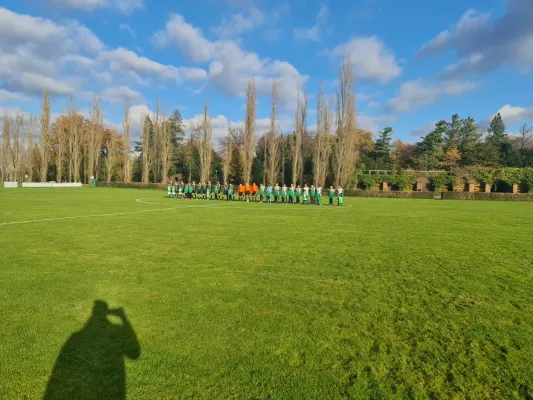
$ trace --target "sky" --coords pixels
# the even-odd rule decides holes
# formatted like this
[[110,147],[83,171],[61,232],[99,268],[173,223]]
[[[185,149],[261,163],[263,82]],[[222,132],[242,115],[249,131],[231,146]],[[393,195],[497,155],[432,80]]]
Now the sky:
[[216,138],[225,135],[228,123],[238,127],[244,119],[244,97],[247,78],[254,78],[258,92],[257,131],[263,134],[269,125],[271,83],[276,78],[280,100],[278,123],[280,131],[293,129],[298,85],[309,95],[308,127],[316,126],[316,101],[320,82],[327,94],[334,94],[341,60],[348,58],[354,65],[358,125],[375,133],[387,126],[393,126],[394,138],[413,143],[429,131],[434,123],[455,113],[473,117],[484,127],[496,112],[500,112],[510,132],[516,132],[520,124],[533,121],[533,0],[334,0],[327,1],[303,0],[3,0],[0,7],[0,112],[14,115],[21,112],[38,114],[43,91],[47,87],[52,94],[52,112],[61,113],[71,93],[79,109],[87,116],[94,94],[101,93],[106,124],[121,124],[124,98],[130,99],[132,123],[138,124],[143,115],[154,111],[158,97],[170,112],[179,108],[188,127],[193,126],[207,100]]

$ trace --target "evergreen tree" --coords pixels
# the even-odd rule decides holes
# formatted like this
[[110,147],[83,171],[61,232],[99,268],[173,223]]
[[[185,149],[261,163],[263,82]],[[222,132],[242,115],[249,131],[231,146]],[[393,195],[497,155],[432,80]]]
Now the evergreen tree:
[[419,157],[414,161],[421,167],[427,170],[434,169],[438,167],[441,161],[443,153],[444,137],[448,124],[446,121],[442,120],[435,124],[434,130],[422,138],[422,141],[415,145],[415,154]]
[[454,148],[458,148],[458,141],[460,134],[461,124],[461,120],[458,114],[454,114],[450,123],[448,123],[445,135],[445,148],[447,151]]
[[488,129],[487,130],[488,135],[485,141],[494,145],[500,147],[506,143],[507,143],[509,139],[506,133],[506,128],[504,123],[501,117],[500,113],[497,113],[492,120]]
[[476,158],[476,154],[475,154],[477,146],[483,134],[479,131],[474,119],[475,118],[469,117],[461,120],[461,124],[459,132],[459,142],[458,149],[462,156],[462,165],[474,165]]
[[377,165],[381,167],[388,167],[390,163],[390,152],[392,148],[391,144],[393,128],[391,127],[387,127],[380,131],[379,132],[379,137],[376,141],[374,150],[374,154]]

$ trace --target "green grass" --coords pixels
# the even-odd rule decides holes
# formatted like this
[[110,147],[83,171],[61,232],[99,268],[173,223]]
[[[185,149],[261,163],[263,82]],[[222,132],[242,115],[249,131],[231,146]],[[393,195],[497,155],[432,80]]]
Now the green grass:
[[[175,208],[163,211],[0,225],[0,399],[40,399],[44,395],[53,370],[51,384],[63,399],[78,384],[91,384],[99,398],[124,398],[118,387],[125,388],[127,399],[321,399],[364,398],[463,399],[533,398],[533,207],[527,203],[476,202],[347,198],[345,208],[172,200],[164,199],[165,192],[128,189],[0,189],[0,223]],[[115,326],[97,318],[89,320],[94,300],[103,299],[113,308],[123,307],[140,346],[140,357],[136,353],[133,334],[118,337],[117,317],[111,317]],[[122,371],[121,353],[131,355]],[[135,202],[140,197],[152,204]]]

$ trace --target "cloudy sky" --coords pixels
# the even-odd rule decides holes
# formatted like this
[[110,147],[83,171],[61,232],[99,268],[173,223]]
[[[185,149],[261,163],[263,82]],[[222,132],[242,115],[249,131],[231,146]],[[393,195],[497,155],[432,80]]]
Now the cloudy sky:
[[178,108],[187,120],[194,121],[208,99],[216,135],[223,135],[228,121],[238,125],[244,118],[244,88],[248,77],[255,78],[258,94],[258,130],[268,127],[271,81],[277,79],[280,96],[280,129],[291,130],[298,83],[309,93],[309,126],[315,125],[318,82],[323,81],[325,91],[334,93],[340,60],[348,56],[353,63],[357,79],[356,94],[360,127],[375,131],[388,125],[394,126],[396,138],[413,141],[436,121],[456,113],[473,116],[482,123],[500,110],[511,132],[522,122],[533,122],[533,0],[329,0],[193,0],[3,0],[0,9],[0,111],[38,113],[43,88],[49,88],[53,96],[53,111],[59,113],[72,92],[80,109],[87,110],[93,94],[100,92],[105,100],[103,105],[107,122],[121,123],[123,98],[130,98],[132,119],[139,120],[142,114],[154,109],[157,96],[172,110]]

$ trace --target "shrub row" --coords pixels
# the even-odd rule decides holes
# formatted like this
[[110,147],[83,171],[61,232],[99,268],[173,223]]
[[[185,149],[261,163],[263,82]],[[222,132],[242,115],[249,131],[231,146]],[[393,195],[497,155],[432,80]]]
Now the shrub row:
[[[496,168],[472,166],[458,169],[457,168],[451,176],[444,172],[433,175],[428,178],[434,188],[439,189],[445,187],[461,187],[465,184],[470,183],[484,183],[492,186],[498,182],[502,182],[511,187],[516,184],[526,188],[531,194],[533,191],[533,168]],[[356,184],[368,190],[374,187],[379,183],[386,182],[399,190],[403,190],[408,186],[416,183],[417,179],[416,172],[411,170],[399,170],[390,175],[380,175],[358,174],[356,177]]]
[[420,192],[398,191],[380,191],[358,190],[346,190],[345,193],[347,197],[362,197],[385,198],[398,198],[421,199],[434,199],[435,193],[433,192]]
[[151,183],[147,184],[136,182],[127,183],[117,182],[105,183],[107,182],[98,182],[98,187],[102,187],[125,188],[148,189],[154,189],[167,190],[167,185],[159,183]]
[[492,193],[474,192],[442,192],[440,197],[444,200],[480,200],[503,201],[533,201],[533,193],[521,193],[517,194],[509,193],[498,193],[490,192]]

